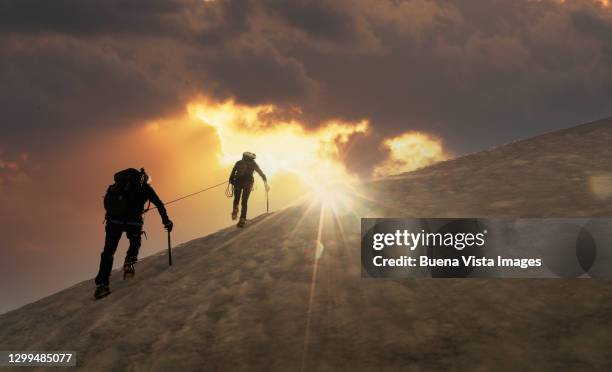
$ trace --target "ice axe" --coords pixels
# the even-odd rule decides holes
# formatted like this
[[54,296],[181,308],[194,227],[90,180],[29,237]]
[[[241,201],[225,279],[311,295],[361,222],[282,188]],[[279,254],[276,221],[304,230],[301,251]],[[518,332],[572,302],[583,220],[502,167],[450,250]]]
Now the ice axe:
[[267,183],[268,182],[265,182],[266,200],[266,208],[268,214],[269,212],[269,187]]
[[168,232],[168,258],[169,266],[172,266],[172,259],[171,242],[171,234],[169,230]]

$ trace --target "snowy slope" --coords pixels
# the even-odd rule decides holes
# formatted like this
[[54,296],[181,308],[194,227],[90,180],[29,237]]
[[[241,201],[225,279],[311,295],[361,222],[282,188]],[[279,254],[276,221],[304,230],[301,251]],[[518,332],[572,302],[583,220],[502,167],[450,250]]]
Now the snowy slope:
[[491,370],[612,370],[612,283],[592,280],[504,280],[468,279],[381,280],[360,278],[359,216],[429,217],[448,216],[509,217],[553,216],[612,216],[612,120],[606,120],[536,137],[366,185],[367,198],[360,198],[355,213],[324,214],[320,238],[324,247],[315,261],[321,208],[302,205],[257,218],[244,231],[232,227],[182,245],[174,251],[174,266],[168,269],[165,251],[140,261],[135,280],[124,282],[115,271],[111,285],[112,295],[95,303],[92,298],[93,285],[91,279],[0,317],[0,350],[76,350],[79,369],[88,371],[249,370]]

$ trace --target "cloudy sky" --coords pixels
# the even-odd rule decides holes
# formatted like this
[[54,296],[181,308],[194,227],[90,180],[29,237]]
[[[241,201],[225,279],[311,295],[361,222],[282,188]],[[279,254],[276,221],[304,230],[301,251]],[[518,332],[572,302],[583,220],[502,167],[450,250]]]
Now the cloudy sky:
[[[132,166],[150,169],[156,190],[167,200],[224,180],[231,164],[242,151],[256,151],[271,177],[273,207],[280,208],[308,190],[308,183],[321,178],[344,177],[354,179],[391,174],[568,126],[612,115],[612,13],[606,1],[446,0],[213,1],[199,0],[0,0],[0,275],[0,313],[94,275],[103,238],[101,198],[115,171]],[[219,190],[169,210],[177,225],[177,242],[206,234],[230,223],[227,217],[228,201]],[[148,254],[164,245],[157,215],[147,219],[149,237],[141,252]],[[252,215],[264,211],[265,205],[261,190],[255,192]]]

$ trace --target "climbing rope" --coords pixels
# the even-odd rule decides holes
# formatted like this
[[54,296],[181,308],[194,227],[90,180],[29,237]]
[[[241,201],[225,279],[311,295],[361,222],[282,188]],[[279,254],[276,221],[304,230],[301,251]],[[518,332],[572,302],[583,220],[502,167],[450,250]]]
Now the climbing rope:
[[234,195],[234,185],[229,183],[228,184],[225,191],[225,195],[229,198],[233,197]]
[[[171,204],[190,197],[197,195],[201,193],[215,188],[223,185],[228,184],[225,191],[225,195],[229,198],[234,197],[234,185],[225,180],[224,182],[217,184],[195,192],[178,198],[165,203],[164,202],[164,206]],[[149,211],[157,208],[156,206],[150,207],[150,200],[147,207],[143,213],[147,213]],[[268,192],[266,189],[266,208],[269,214],[269,205]]]
[[[174,203],[179,201],[196,195],[206,191],[210,190],[228,183],[228,181],[224,181],[224,182],[214,185],[198,191],[178,198],[165,203],[164,202],[164,206]],[[155,207],[147,208],[145,211],[145,213],[153,209],[157,209],[157,207],[153,206]],[[233,191],[233,186],[232,188],[232,193]]]

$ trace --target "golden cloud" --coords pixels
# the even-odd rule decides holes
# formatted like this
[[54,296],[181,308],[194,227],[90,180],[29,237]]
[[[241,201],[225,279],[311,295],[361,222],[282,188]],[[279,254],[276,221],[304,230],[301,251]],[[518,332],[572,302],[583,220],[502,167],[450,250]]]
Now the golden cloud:
[[325,122],[315,130],[307,130],[305,124],[296,119],[273,119],[278,108],[273,105],[246,106],[230,101],[218,103],[202,100],[190,104],[188,108],[189,116],[197,119],[216,130],[220,145],[220,151],[217,155],[221,165],[229,165],[241,158],[243,151],[255,152],[259,163],[267,174],[273,175],[279,171],[293,172],[308,183],[315,182],[323,177],[327,179],[334,178],[341,179],[353,178],[348,173],[341,159],[341,151],[353,136],[366,134],[369,128],[368,121],[348,122],[338,120]]
[[383,142],[383,146],[389,153],[389,157],[373,169],[373,174],[377,177],[381,177],[399,174],[421,168],[446,159],[449,157],[443,148],[442,141],[428,134],[417,132],[407,132],[395,137],[387,139]]

